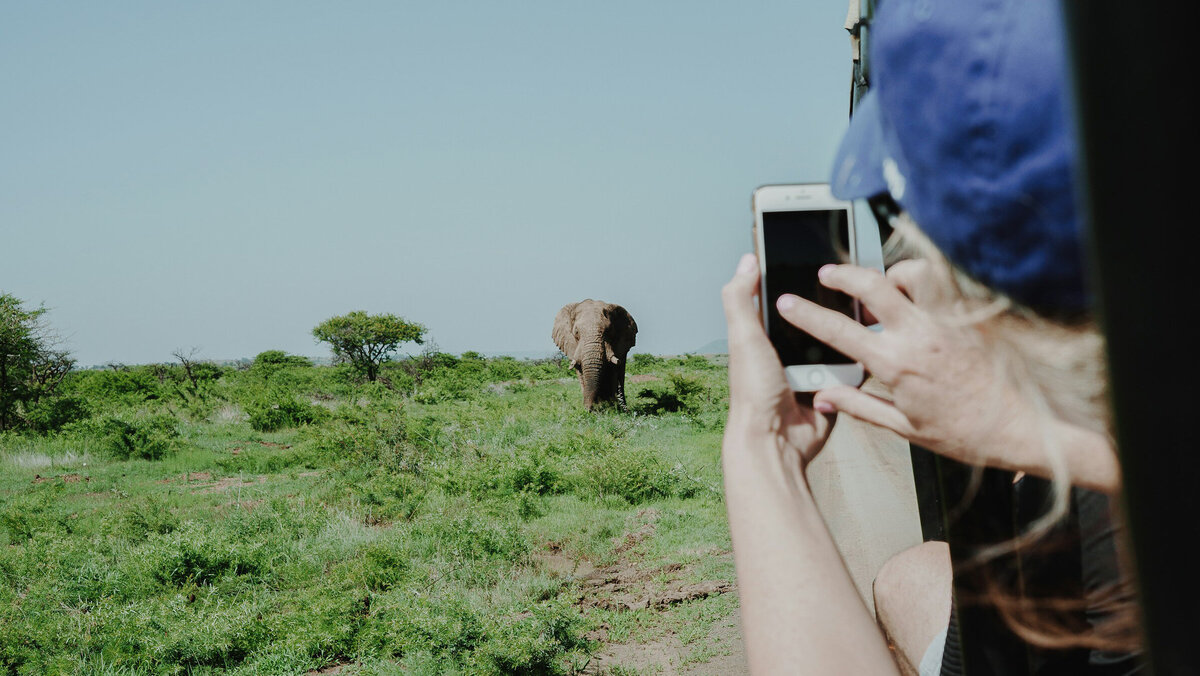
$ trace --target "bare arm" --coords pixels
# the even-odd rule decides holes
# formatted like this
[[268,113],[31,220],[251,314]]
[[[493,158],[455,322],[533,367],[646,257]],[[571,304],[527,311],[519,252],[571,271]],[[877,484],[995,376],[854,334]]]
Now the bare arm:
[[805,465],[820,451],[832,426],[832,416],[819,415],[811,407],[800,404],[786,383],[781,365],[762,328],[754,300],[758,287],[758,268],[753,256],[747,256],[723,292],[729,335],[731,400],[723,447],[726,498],[738,575],[744,633],[751,672],[758,674],[899,673],[884,640],[859,595],[811,496],[804,474]]

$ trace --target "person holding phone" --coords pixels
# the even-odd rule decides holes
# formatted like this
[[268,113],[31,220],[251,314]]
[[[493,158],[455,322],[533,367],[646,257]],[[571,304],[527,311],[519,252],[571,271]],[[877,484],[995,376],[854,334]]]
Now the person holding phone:
[[[911,577],[905,612],[879,613],[896,651],[895,655],[861,600],[813,501],[805,476],[806,466],[821,450],[839,412],[883,426],[935,452],[972,465],[1001,468],[1053,480],[1053,506],[1029,529],[1032,540],[1081,503],[1098,529],[1108,517],[1106,496],[1120,489],[1120,471],[1108,434],[1101,337],[1091,321],[1073,193],[1073,143],[1067,114],[1063,35],[1057,4],[1027,0],[959,4],[950,0],[891,0],[881,5],[873,24],[871,53],[875,86],[859,105],[835,162],[832,194],[839,199],[870,198],[891,221],[913,257],[881,273],[848,265],[826,264],[818,273],[820,284],[858,299],[883,330],[873,332],[844,314],[789,293],[773,301],[780,318],[858,362],[891,392],[885,399],[845,385],[797,395],[761,322],[761,265],[748,253],[722,292],[729,334],[730,409],[723,445],[723,466],[749,664],[754,673],[942,673],[941,646],[950,613],[950,563],[945,553],[926,547],[893,577]],[[1088,647],[1071,673],[1134,673],[1138,670],[1136,613],[1128,596],[1113,596],[1102,611],[1080,598],[1091,627],[1046,633],[1027,626],[1028,641]],[[1094,539],[1082,554],[1093,588],[1122,589],[1129,577],[1116,563],[1111,533]]]

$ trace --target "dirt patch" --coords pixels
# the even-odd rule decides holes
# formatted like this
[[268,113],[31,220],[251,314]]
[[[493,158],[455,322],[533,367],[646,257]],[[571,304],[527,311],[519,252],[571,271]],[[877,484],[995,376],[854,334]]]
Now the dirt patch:
[[553,577],[576,579],[589,579],[596,573],[596,567],[585,558],[573,556],[563,551],[558,543],[547,542],[545,551],[533,554],[533,558],[537,565]]
[[644,523],[635,530],[613,539],[612,543],[614,547],[613,552],[614,556],[622,556],[638,545],[653,536],[656,530],[655,522],[659,519],[659,512],[652,508],[640,510],[636,515],[635,519]]
[[603,609],[620,611],[652,608],[663,609],[676,604],[729,592],[735,589],[732,583],[721,580],[709,580],[698,582],[689,582],[679,579],[684,571],[680,564],[671,564],[658,568],[643,570],[632,564],[618,564],[594,572],[585,580],[578,604],[583,608],[595,607]]
[[252,477],[226,477],[215,481],[206,486],[200,487],[192,492],[196,494],[205,494],[221,492],[245,485],[251,485],[264,483],[268,478],[264,475],[259,475]]
[[[638,525],[612,541],[618,563],[582,573],[582,566],[563,554],[554,542],[547,543],[547,552],[538,557],[549,565],[577,565],[575,576],[582,579],[577,588],[576,605],[583,610],[594,608],[620,612],[643,610],[670,617],[677,606],[687,602],[736,591],[736,584],[726,580],[695,580],[692,567],[677,563],[651,567],[629,559],[632,550],[655,534],[659,511],[652,509],[638,511],[632,522]],[[610,643],[608,626],[603,624],[588,634],[588,639],[602,644],[582,673],[599,676],[620,668],[638,673],[655,673],[665,675],[693,674],[697,676],[739,675],[748,673],[742,636],[735,611],[730,617],[715,621],[706,637],[686,636],[687,643],[669,628],[662,637],[640,643]],[[706,554],[719,557],[731,556],[729,551],[711,550]]]
[[[646,643],[617,643],[607,644],[594,653],[583,674],[593,676],[607,674],[618,668],[637,673],[653,673],[664,676],[741,676],[750,673],[746,661],[744,642],[736,613],[727,620],[716,622],[704,637],[686,644],[675,634],[671,633]],[[602,626],[591,638],[602,642],[606,640],[606,627]]]
[[74,474],[58,475],[51,477],[44,477],[39,474],[35,474],[35,476],[31,483],[38,484],[60,480],[65,484],[84,482],[90,482],[90,476],[85,476]]

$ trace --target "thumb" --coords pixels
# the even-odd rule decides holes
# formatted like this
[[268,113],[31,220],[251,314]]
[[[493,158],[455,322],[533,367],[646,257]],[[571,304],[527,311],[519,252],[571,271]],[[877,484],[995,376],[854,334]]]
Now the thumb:
[[759,271],[757,259],[753,254],[745,254],[740,261],[736,272],[722,290],[722,299],[731,343],[741,343],[763,334],[758,305],[756,301],[759,291]]

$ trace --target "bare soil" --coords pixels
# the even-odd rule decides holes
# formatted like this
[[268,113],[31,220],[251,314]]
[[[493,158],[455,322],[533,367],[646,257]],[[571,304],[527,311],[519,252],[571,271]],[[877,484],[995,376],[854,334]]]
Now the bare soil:
[[158,483],[172,483],[176,482],[183,483],[193,488],[192,493],[197,494],[202,494],[222,492],[241,485],[248,485],[264,483],[267,479],[267,475],[257,475],[240,477],[232,476],[214,480],[210,472],[194,472],[159,480]]
[[[584,558],[570,555],[553,542],[546,543],[546,549],[535,557],[546,570],[578,582],[577,605],[582,609],[597,608],[621,612],[644,610],[669,616],[678,604],[736,591],[736,586],[727,580],[696,580],[691,567],[676,563],[659,566],[646,566],[632,550],[654,535],[658,511],[651,509],[637,513],[641,525],[614,539],[615,563],[600,568]],[[602,645],[582,673],[601,676],[617,666],[640,673],[656,673],[666,676],[693,674],[698,676],[746,674],[745,651],[735,612],[731,617],[716,621],[705,639],[685,644],[670,630],[664,635],[648,642],[616,642],[609,639],[609,627],[605,624],[592,631],[588,637]],[[730,556],[727,551],[714,556]]]

